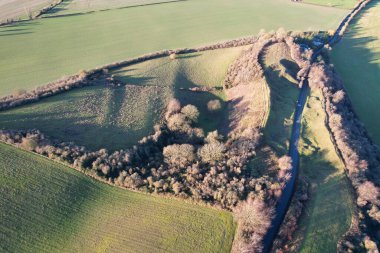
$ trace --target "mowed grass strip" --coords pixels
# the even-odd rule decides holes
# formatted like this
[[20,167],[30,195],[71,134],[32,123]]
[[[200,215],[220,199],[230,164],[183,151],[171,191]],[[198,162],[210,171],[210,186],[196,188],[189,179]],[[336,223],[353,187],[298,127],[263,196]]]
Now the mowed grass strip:
[[98,182],[76,171],[31,153],[26,152],[4,144],[0,144],[0,193],[2,197],[0,204],[0,232],[1,236],[0,251],[5,252],[230,252],[235,226],[230,213],[190,204],[180,201],[136,193],[121,189]]
[[161,5],[153,5],[134,8],[117,9],[80,15],[70,15],[61,17],[45,18],[0,28],[0,96],[10,94],[18,88],[30,89],[66,75],[77,73],[81,69],[89,69],[116,61],[167,48],[192,47],[203,44],[250,35],[257,34],[261,29],[274,30],[283,27],[289,30],[326,30],[335,28],[347,11],[338,9],[318,6],[295,4],[287,0],[260,0],[256,1],[244,0],[231,1],[227,0],[190,0]]
[[301,240],[299,252],[305,253],[334,252],[336,251],[338,241],[350,227],[353,213],[354,203],[351,195],[349,182],[344,172],[344,165],[337,155],[327,129],[324,123],[325,115],[322,105],[322,101],[323,97],[320,91],[312,91],[305,107],[304,115],[302,121],[302,130],[299,148],[301,157],[300,162],[300,172],[301,178],[306,178],[310,184],[310,198],[307,203],[303,216],[301,216],[299,228],[296,238]]
[[[200,114],[199,124],[206,132],[221,128],[227,115],[226,106],[223,104],[224,96],[223,90],[217,90],[213,92],[190,92],[187,88],[206,86],[222,88],[223,81],[229,65],[237,58],[245,47],[239,47],[178,56],[177,60],[172,60],[168,57],[149,61],[116,70],[112,72],[116,80],[124,84],[120,87],[104,87],[104,81],[99,81],[96,86],[82,88],[74,90],[45,99],[38,102],[0,113],[0,129],[39,129],[49,136],[64,141],[73,141],[79,145],[83,145],[93,150],[103,148],[114,150],[124,149],[133,145],[152,132],[154,125],[160,122],[170,98],[177,97],[183,105],[193,104],[199,108]],[[221,101],[223,105],[222,110],[214,113],[208,112],[207,103],[215,98]]]
[[379,109],[380,105],[380,101],[379,97],[380,91],[380,1],[374,1],[366,6],[366,8],[354,21],[340,43],[335,46],[332,52],[332,62],[341,78],[343,79],[346,91],[347,91],[356,113],[364,124],[374,142],[380,146],[380,120],[379,122],[380,113]]

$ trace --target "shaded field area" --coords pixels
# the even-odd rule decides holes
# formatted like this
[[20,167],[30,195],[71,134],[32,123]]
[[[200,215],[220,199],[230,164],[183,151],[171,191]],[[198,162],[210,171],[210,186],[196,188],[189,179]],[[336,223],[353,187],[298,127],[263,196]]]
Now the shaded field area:
[[331,59],[338,73],[343,80],[345,88],[352,102],[355,111],[360,119],[364,124],[374,142],[378,145],[380,144],[380,120],[379,122],[380,112],[378,109],[380,106],[380,101],[379,97],[380,91],[380,1],[372,1],[366,8],[354,21],[346,34],[340,43],[332,51]]
[[335,28],[347,10],[310,5],[294,4],[287,0],[270,0],[262,1],[240,0],[232,2],[228,0],[191,0],[159,5],[152,5],[135,8],[116,9],[100,12],[38,19],[30,22],[24,22],[0,28],[0,92],[0,96],[12,93],[16,89],[20,88],[29,89],[60,78],[65,75],[77,73],[81,69],[89,69],[115,61],[166,48],[192,47],[203,44],[250,35],[257,34],[261,29],[274,30],[280,27],[290,30],[326,30]]
[[356,0],[303,0],[304,3],[308,3],[312,4],[321,5],[332,7],[348,9],[351,9],[360,1]]
[[[225,49],[182,55],[175,60],[170,60],[168,57],[149,61],[116,70],[110,73],[122,85],[118,87],[105,86],[104,81],[100,80],[93,86],[77,89],[45,99],[36,103],[16,108],[8,111],[0,112],[0,129],[28,129],[35,128],[40,130],[49,136],[64,141],[73,141],[79,145],[83,145],[93,150],[103,148],[111,150],[125,149],[135,144],[144,137],[153,132],[154,125],[160,122],[170,99],[174,97],[180,100],[183,105],[190,104],[197,106],[200,111],[199,124],[206,132],[222,128],[227,116],[227,113],[222,86],[228,67],[240,54],[244,47]],[[222,110],[215,112],[208,111],[207,103],[215,98],[222,103]],[[194,92],[187,89],[202,86],[214,87],[215,91],[205,92]]]
[[43,8],[54,2],[54,0],[3,0],[1,1],[0,2],[0,22],[9,19],[13,19],[17,20],[20,18],[28,18],[28,12],[33,12]]
[[2,237],[0,251],[5,252],[186,252],[230,252],[235,227],[230,213],[198,206],[175,200],[161,198],[127,191],[98,182],[76,171],[38,156],[0,143],[0,193],[2,197],[0,204],[0,233]]
[[302,132],[299,146],[301,158],[300,163],[300,176],[301,180],[307,180],[310,184],[310,198],[307,203],[305,208],[304,213],[301,217],[298,231],[296,235],[296,241],[300,244],[299,252],[305,253],[330,252],[336,252],[338,241],[349,228],[351,224],[351,220],[353,213],[354,203],[351,195],[349,182],[344,173],[344,166],[336,153],[327,128],[324,123],[325,115],[322,105],[323,96],[319,90],[317,91],[312,91],[307,102],[302,122]]

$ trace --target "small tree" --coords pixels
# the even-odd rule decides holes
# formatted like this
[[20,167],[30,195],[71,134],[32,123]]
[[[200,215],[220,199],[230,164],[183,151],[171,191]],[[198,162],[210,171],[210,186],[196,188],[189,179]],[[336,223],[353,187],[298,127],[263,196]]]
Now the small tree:
[[216,130],[212,132],[209,132],[205,140],[208,143],[219,142],[223,140],[223,136],[218,134],[218,131]]
[[194,161],[196,157],[194,152],[194,148],[192,145],[188,144],[183,144],[181,145],[175,144],[165,147],[163,150],[163,154],[167,162],[173,164],[177,165],[184,166],[188,165],[190,162]]
[[221,102],[217,99],[213,100],[210,100],[207,105],[208,110],[211,112],[219,111],[220,110],[222,106],[221,107]]
[[180,103],[177,99],[174,98],[170,100],[167,106],[167,111],[165,117],[168,120],[170,116],[176,113],[180,112],[181,108],[181,104]]
[[186,118],[195,123],[196,122],[198,121],[199,113],[198,108],[193,105],[186,105],[186,106],[182,108],[181,112]]
[[202,159],[203,162],[213,162],[221,160],[223,157],[223,155],[225,148],[223,144],[219,142],[216,141],[211,143],[206,144],[198,150],[198,154]]
[[189,123],[186,118],[182,113],[179,113],[172,115],[168,120],[167,124],[169,129],[172,131],[186,131],[191,128],[190,127]]

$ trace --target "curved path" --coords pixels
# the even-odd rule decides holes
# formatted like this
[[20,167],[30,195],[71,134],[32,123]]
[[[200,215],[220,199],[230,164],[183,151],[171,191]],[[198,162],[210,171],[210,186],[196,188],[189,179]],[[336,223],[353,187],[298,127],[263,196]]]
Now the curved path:
[[[302,112],[308,96],[308,90],[309,86],[308,81],[308,73],[305,79],[303,80],[295,110],[292,129],[290,144],[288,155],[292,158],[292,162],[291,177],[284,188],[283,193],[276,206],[276,214],[272,222],[271,228],[268,231],[263,240],[264,249],[263,250],[264,253],[270,252],[274,241],[279,231],[281,225],[284,219],[292,198],[296,184],[299,166],[299,160],[298,145],[301,129]],[[340,24],[334,35],[326,44],[332,46],[341,39],[340,34],[345,25],[351,21],[353,17],[357,14],[356,11],[361,10],[366,5],[367,1],[363,1],[354,8],[345,18]],[[314,52],[311,58],[311,64],[315,61],[322,51],[324,47],[324,44]]]

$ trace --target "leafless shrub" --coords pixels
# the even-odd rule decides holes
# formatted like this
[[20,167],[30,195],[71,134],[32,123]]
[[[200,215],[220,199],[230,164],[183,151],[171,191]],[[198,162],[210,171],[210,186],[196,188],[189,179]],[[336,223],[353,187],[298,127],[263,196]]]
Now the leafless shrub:
[[358,193],[360,198],[366,201],[375,202],[376,202],[380,192],[378,188],[371,182],[369,181],[364,182],[366,183],[361,184],[358,188]]
[[199,149],[198,154],[202,159],[203,162],[214,162],[219,160],[222,159],[225,148],[223,144],[219,142],[216,141],[211,143],[206,144],[202,147]]
[[286,171],[291,169],[292,167],[292,158],[290,156],[286,155],[284,156],[282,156],[278,161],[278,165],[281,170],[285,170]]
[[35,139],[31,138],[23,138],[21,143],[21,147],[26,150],[32,151],[35,150],[38,145],[37,141]]
[[211,100],[207,103],[207,107],[210,112],[215,112],[220,110],[222,106],[221,105],[220,101],[217,99],[213,100]]

